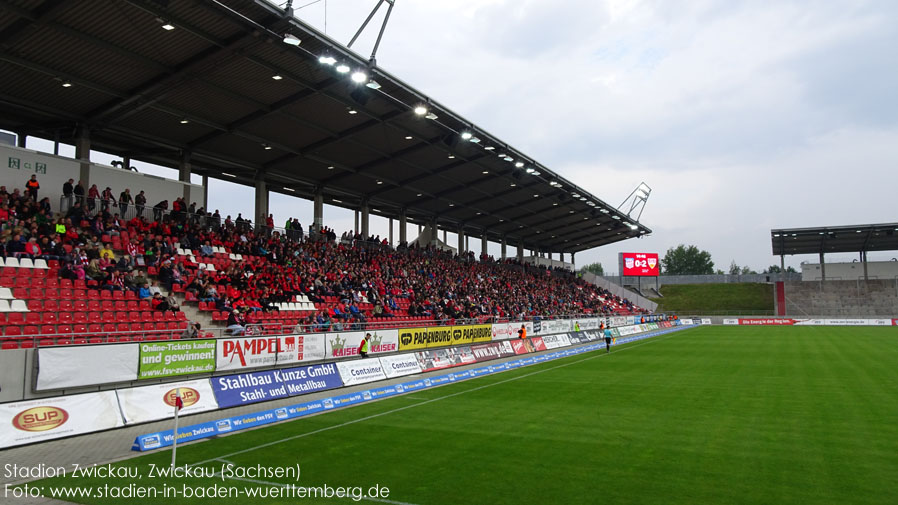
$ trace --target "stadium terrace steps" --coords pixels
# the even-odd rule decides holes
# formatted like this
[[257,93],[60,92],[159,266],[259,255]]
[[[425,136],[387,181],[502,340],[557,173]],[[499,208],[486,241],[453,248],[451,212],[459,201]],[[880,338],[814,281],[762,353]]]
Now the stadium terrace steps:
[[834,281],[816,282],[790,281],[785,283],[786,297],[786,313],[790,315],[809,314],[836,316],[890,316],[898,313],[898,281],[894,280],[845,281],[833,280]]

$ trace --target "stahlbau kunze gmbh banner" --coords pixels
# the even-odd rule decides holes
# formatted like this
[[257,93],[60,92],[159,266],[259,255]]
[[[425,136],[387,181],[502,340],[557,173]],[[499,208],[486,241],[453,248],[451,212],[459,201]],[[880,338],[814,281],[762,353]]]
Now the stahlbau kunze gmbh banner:
[[212,388],[218,403],[221,408],[277,399],[336,388],[343,385],[335,363],[237,374],[211,378]]

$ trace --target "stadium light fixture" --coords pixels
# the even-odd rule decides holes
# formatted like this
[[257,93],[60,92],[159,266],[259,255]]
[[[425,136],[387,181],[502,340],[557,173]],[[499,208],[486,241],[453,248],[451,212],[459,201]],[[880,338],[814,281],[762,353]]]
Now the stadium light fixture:
[[448,157],[448,159],[455,159],[455,156],[451,154],[449,154]]
[[319,60],[318,58],[319,63],[326,65],[332,66],[336,64],[336,60],[337,59],[332,56],[326,54],[319,56]]
[[280,75],[274,75],[273,74],[272,79],[278,81],[283,79],[284,78]]
[[436,113],[430,112],[425,115],[426,120],[427,119],[431,120],[435,120],[439,117],[435,114]]
[[486,175],[490,173],[489,172],[488,170],[484,170],[483,172],[482,170],[482,174]]
[[617,215],[613,215],[612,218],[616,220],[621,220],[621,217]]
[[510,187],[516,187],[516,183],[512,183],[511,182]]
[[326,168],[329,170],[333,170],[335,167],[331,165]]
[[552,206],[556,206],[560,205],[556,202],[552,204],[554,205]]
[[296,190],[292,188],[286,187],[282,187],[283,190],[291,192],[295,192]]
[[463,131],[460,136],[461,138],[462,139],[467,141],[471,139],[473,136],[473,134],[471,132],[467,131]]
[[515,167],[518,168],[520,168],[524,167],[524,163],[520,161],[519,161],[515,163]]
[[604,208],[599,210],[604,214],[608,214],[611,212],[608,209]]
[[236,178],[237,176],[233,174],[222,172],[222,175],[233,178]]
[[366,73],[362,71],[355,71],[351,76],[352,81],[358,83],[363,83],[367,81],[368,77]]
[[586,197],[582,197],[582,196],[578,199],[581,201],[586,201],[587,199]]
[[514,160],[515,159],[510,156],[505,156],[503,159],[508,162],[513,162]]
[[528,174],[533,174],[535,170],[531,167],[529,167],[524,171]]
[[301,40],[297,37],[289,33],[284,35],[283,42],[286,44],[294,46],[298,46],[301,44]]
[[483,148],[486,149],[484,150],[491,151],[495,149],[495,147],[491,146],[487,146]]
[[571,197],[572,196],[574,198],[578,198],[580,197],[579,193],[572,193]]
[[372,79],[366,83],[366,87],[377,90],[381,88],[382,86],[376,81]]
[[272,147],[270,145],[266,144],[262,144],[264,150],[272,150]]
[[72,87],[72,83],[69,81],[63,81],[61,85],[62,87],[67,88]]
[[347,65],[342,63],[341,64],[336,66],[336,71],[339,73],[344,74],[350,72],[351,68]]
[[407,140],[412,140],[413,138],[413,136],[409,135],[404,138]]
[[413,109],[415,114],[419,116],[424,116],[428,113],[428,109],[424,106],[422,105],[418,105]]
[[188,124],[189,122],[190,121],[186,118],[182,118],[180,121],[180,124]]
[[336,199],[336,198],[332,200],[333,202],[338,203],[343,203],[342,200]]
[[381,180],[377,180],[376,183],[378,185],[382,185],[383,183],[383,181]]
[[476,144],[481,142],[481,139],[475,136],[473,136],[469,141]]
[[532,174],[532,175],[537,176],[541,175],[541,172],[535,170]]
[[171,31],[175,29],[175,26],[167,22],[161,26],[164,30],[169,31]]
[[358,113],[355,109],[351,108],[349,108],[348,111],[349,114],[354,115]]

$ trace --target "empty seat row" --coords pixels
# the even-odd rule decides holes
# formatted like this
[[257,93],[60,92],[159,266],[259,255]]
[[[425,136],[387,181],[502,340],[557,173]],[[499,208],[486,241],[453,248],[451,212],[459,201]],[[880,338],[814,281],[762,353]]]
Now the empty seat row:
[[17,258],[13,256],[5,258],[0,257],[0,266],[11,267],[9,268],[38,269],[49,269],[48,262],[44,259],[40,258],[33,260],[30,258]]
[[54,324],[58,323],[71,324],[130,322],[154,322],[187,320],[184,312],[157,311],[109,312],[45,312],[41,313],[35,312],[10,311],[8,312],[0,312],[0,325],[43,324]]

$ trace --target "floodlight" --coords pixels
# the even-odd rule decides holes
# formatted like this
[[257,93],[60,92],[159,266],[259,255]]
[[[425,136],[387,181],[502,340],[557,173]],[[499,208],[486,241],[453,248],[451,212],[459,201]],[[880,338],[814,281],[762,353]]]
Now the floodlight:
[[291,34],[285,34],[283,40],[284,43],[290,45],[296,46],[300,45],[301,41],[299,38]]

